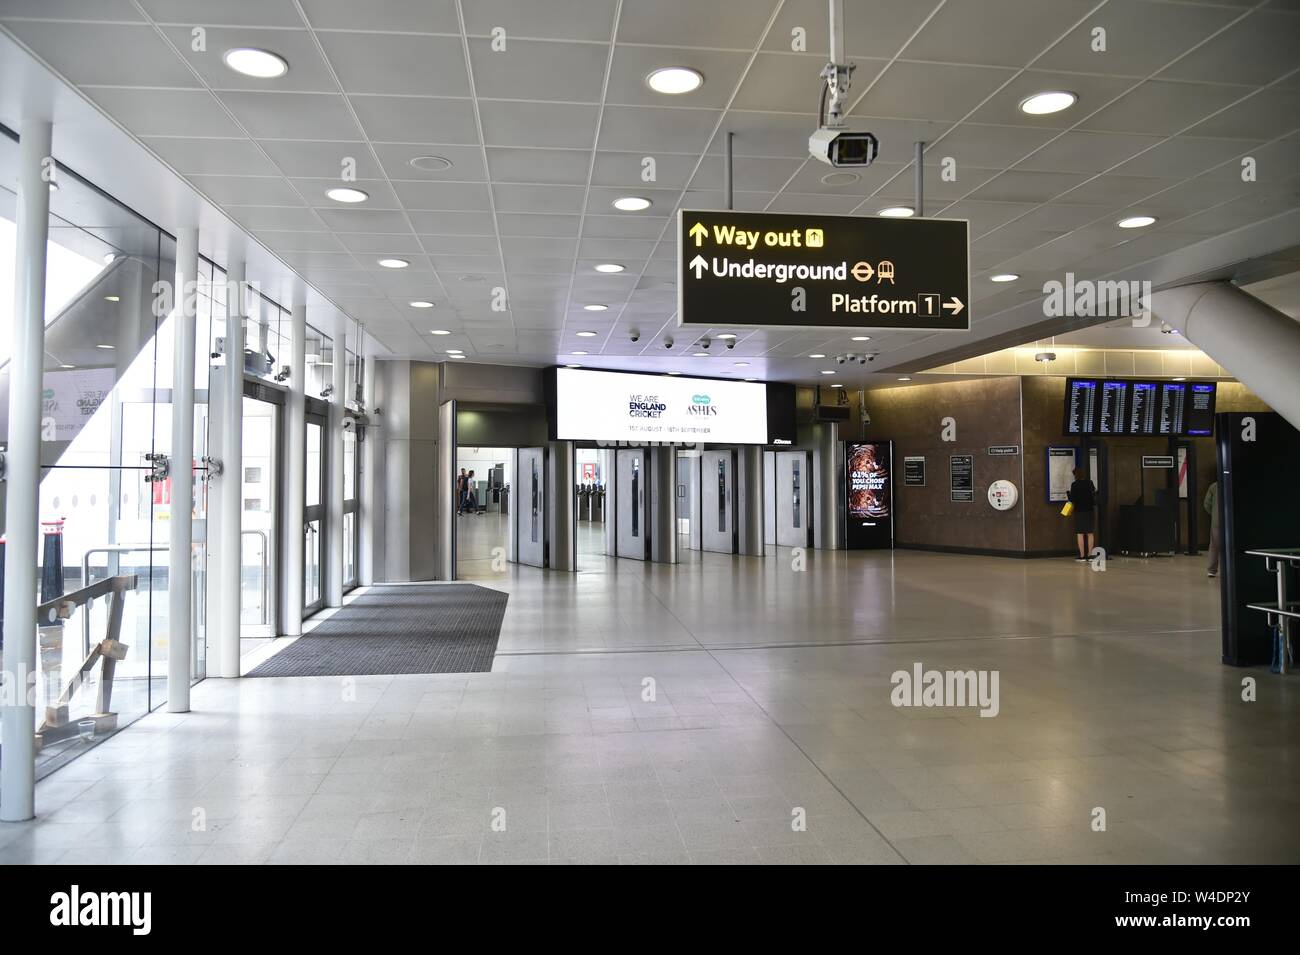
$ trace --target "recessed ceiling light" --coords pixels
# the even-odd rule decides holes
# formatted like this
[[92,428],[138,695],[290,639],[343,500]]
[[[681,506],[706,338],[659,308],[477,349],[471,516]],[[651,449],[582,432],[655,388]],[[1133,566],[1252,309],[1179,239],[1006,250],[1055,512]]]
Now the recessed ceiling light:
[[564,367],[575,369],[584,367],[580,364],[572,363],[574,364],[568,364]]
[[844,387],[842,383],[832,383],[831,386],[833,388],[842,388]]
[[821,371],[821,375],[834,375],[836,372],[833,370],[826,369]]
[[621,211],[643,211],[651,206],[651,200],[642,197],[632,196],[627,196],[615,199],[612,204],[617,209]]
[[734,339],[738,336],[732,333],[722,333],[714,336],[716,338],[720,340],[727,340]]
[[99,349],[108,350],[113,350],[116,346],[109,344],[97,344],[95,347]]
[[463,354],[450,354],[448,357],[452,359],[464,359],[467,357]]
[[1171,380],[1176,381],[1186,381],[1185,377],[1181,376],[1177,376],[1179,377],[1175,377]]
[[408,267],[410,263],[406,260],[398,258],[382,258],[377,261],[380,266],[391,269],[400,269]]
[[435,307],[433,302],[425,300],[416,300],[409,302],[410,307],[421,309],[426,309]]
[[618,264],[608,263],[603,263],[595,265],[595,270],[604,273],[616,273],[624,271],[624,266]]
[[578,350],[573,350],[570,354],[574,356],[584,356],[588,355],[588,351]]
[[74,364],[62,363],[59,368],[66,369],[72,369],[76,367]]
[[809,358],[814,359],[821,359],[827,357],[821,353],[813,353],[808,356]]
[[419,170],[429,172],[434,172],[443,171],[452,167],[453,163],[444,157],[443,156],[418,156],[409,160],[409,165]]
[[595,312],[598,312],[607,310],[608,306],[603,304],[588,304],[584,306],[584,310]]
[[913,217],[915,211],[912,207],[906,206],[892,206],[881,209],[877,214],[882,217],[899,218]]
[[821,183],[831,186],[839,186],[852,184],[858,182],[861,178],[859,174],[851,172],[831,172],[821,177]]
[[1121,219],[1117,223],[1118,227],[1127,229],[1140,228],[1152,225],[1157,221],[1156,217],[1148,215],[1136,215]]
[[358,189],[347,187],[335,187],[326,191],[326,196],[332,200],[344,203],[358,203],[366,201],[370,195],[364,191]]
[[743,381],[748,382],[753,382],[757,380],[757,379],[752,377],[748,377],[743,379]]
[[850,340],[857,342],[870,341],[872,337],[868,336],[855,336]]
[[459,354],[463,353],[463,349],[457,348],[451,348],[444,350],[449,354]]
[[1033,94],[1020,102],[1019,107],[1022,112],[1032,115],[1045,115],[1060,112],[1074,105],[1078,98],[1076,94],[1066,91],[1045,91]]
[[433,329],[430,333],[436,336],[444,336],[452,334],[449,330],[441,329]]
[[589,338],[598,336],[595,331],[586,330],[576,332],[577,337]]
[[1001,273],[990,276],[990,281],[997,283],[1006,283],[1018,280],[1020,276],[1016,273]]
[[105,301],[116,303],[116,302],[120,302],[120,297],[116,295],[106,295],[104,297]]
[[748,367],[750,363],[743,361],[739,361],[733,363],[735,367]]
[[693,353],[693,357],[708,357],[708,352],[701,351]]
[[704,77],[699,71],[686,67],[666,67],[654,70],[646,76],[646,82],[654,91],[668,95],[679,95],[691,92],[703,85]]
[[666,373],[669,375],[676,376],[681,375],[681,371],[670,371]]
[[901,382],[905,382],[913,380],[909,377],[899,377],[897,380]]
[[223,53],[223,59],[227,66],[236,72],[248,76],[261,79],[273,79],[285,75],[289,68],[287,61],[278,55],[269,51],[255,48],[233,48]]
[[483,275],[473,274],[463,274],[459,276],[459,281],[466,283],[480,283],[484,281]]

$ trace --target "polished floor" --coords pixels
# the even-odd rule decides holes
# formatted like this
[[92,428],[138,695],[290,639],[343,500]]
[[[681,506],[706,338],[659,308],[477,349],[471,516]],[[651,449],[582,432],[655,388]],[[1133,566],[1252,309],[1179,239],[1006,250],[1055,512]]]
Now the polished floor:
[[[1111,560],[1104,573],[1068,560],[1025,561],[912,553],[793,553],[774,549],[763,559],[685,552],[677,567],[611,560],[599,554],[599,528],[585,528],[579,575],[491,564],[500,517],[461,518],[461,576],[510,593],[500,648],[492,674],[208,681],[195,688],[193,714],[153,714],[39,785],[37,822],[0,826],[0,862],[917,863],[1300,862],[1300,695],[1290,678],[1218,663],[1218,590],[1198,559]],[[973,707],[895,708],[890,674],[922,668],[998,672],[998,714],[986,719]],[[1256,702],[1242,702],[1245,677],[1258,681]]]

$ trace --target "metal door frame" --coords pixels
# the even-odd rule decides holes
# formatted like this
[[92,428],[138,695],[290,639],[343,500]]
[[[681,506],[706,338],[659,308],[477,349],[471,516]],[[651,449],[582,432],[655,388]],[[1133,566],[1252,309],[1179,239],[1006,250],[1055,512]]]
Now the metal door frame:
[[[327,410],[313,408],[314,399],[307,398],[302,425],[304,430],[310,425],[318,425],[321,430],[320,459],[320,488],[317,505],[311,506],[304,505],[303,559],[302,564],[305,575],[307,542],[312,522],[318,525],[319,547],[320,597],[308,605],[305,600],[302,613],[305,618],[324,609],[326,602],[327,565],[329,560],[328,547],[324,545],[327,538],[328,513],[326,488],[329,463],[328,417]],[[306,479],[306,469],[304,460],[304,482]],[[307,446],[304,434],[304,453]],[[324,407],[325,402],[314,402]],[[306,497],[304,486],[304,502]]]
[[[241,552],[243,538],[247,535],[258,535],[264,538],[263,550],[264,558],[262,591],[266,620],[263,624],[249,625],[250,630],[255,626],[259,632],[245,633],[245,625],[240,624],[240,639],[274,638],[280,635],[280,623],[285,617],[282,605],[285,590],[280,585],[279,572],[282,567],[283,509],[286,498],[285,436],[287,404],[285,391],[268,385],[259,379],[245,376],[242,386],[242,398],[255,400],[276,407],[274,434],[272,438],[274,465],[271,486],[275,504],[272,530],[266,532],[251,530],[245,531],[243,527],[243,493],[240,494]],[[243,462],[237,477],[243,487]],[[243,615],[241,607],[236,609],[236,614]],[[242,578],[238,590],[242,597]]]
[[[640,482],[641,513],[640,517],[641,537],[644,543],[644,556],[624,558],[649,562],[651,558],[651,546],[650,509],[649,505],[650,497],[648,485],[650,468],[650,456],[648,447],[620,447],[614,449],[614,480],[616,491],[615,506],[613,515],[615,551],[615,558],[625,557],[619,551],[619,519],[617,502],[622,496],[618,483],[621,474],[619,460],[622,452],[632,452],[641,455]],[[636,508],[639,504],[634,500],[631,507]]]
[[[773,468],[773,485],[774,497],[773,504],[774,526],[773,543],[779,546],[799,546],[811,549],[814,545],[815,513],[813,502],[815,497],[813,483],[813,451],[806,449],[791,449],[787,448],[774,451]],[[803,493],[801,499],[803,522],[804,539],[800,544],[790,545],[780,543],[781,524],[779,519],[781,491],[780,482],[780,464],[783,455],[800,454],[804,470],[801,483]]]
[[[549,499],[548,468],[549,448],[545,445],[514,446],[514,466],[513,485],[510,491],[510,519],[514,522],[515,536],[515,563],[544,569],[549,566],[549,544],[547,503]],[[541,509],[541,561],[538,565],[520,559],[522,548],[522,530],[519,524],[524,512],[522,489],[522,475],[520,463],[520,453],[526,451],[538,451],[540,459],[540,482],[538,492]]]

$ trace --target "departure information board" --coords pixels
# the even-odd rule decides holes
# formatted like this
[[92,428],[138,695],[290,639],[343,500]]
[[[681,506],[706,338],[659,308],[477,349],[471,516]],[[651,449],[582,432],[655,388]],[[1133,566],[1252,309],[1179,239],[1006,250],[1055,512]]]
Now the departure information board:
[[1063,433],[1071,435],[1212,436],[1217,387],[1214,382],[1153,381],[1085,378],[1067,378]]
[[1107,380],[1100,383],[1099,408],[1095,419],[1097,427],[1095,433],[1105,435],[1124,434],[1125,418],[1127,412],[1129,388],[1127,382]]

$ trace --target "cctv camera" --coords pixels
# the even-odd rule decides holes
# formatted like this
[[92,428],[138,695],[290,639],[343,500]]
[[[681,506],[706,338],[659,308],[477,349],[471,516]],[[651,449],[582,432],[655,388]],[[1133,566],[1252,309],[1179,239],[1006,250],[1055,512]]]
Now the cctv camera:
[[840,355],[835,357],[838,364],[844,364],[846,359],[844,355]]
[[876,355],[872,354],[867,356],[867,361],[872,362],[874,362]]
[[866,167],[875,160],[878,150],[878,139],[870,132],[855,132],[838,128],[820,127],[808,138],[809,152],[812,157],[834,167]]
[[1051,362],[1056,360],[1056,353],[1049,351],[1035,353],[1035,361],[1044,363]]
[[858,364],[865,364],[869,360],[867,356],[863,355],[858,357]]
[[700,347],[706,350],[710,348],[711,344],[711,340],[705,336],[704,338],[700,339],[698,343]]
[[635,343],[639,341],[640,335],[638,330],[634,329],[630,331],[629,336],[631,342]]
[[736,342],[734,338],[726,340],[726,345],[727,349],[734,349]]
[[672,337],[666,337],[663,341],[663,347],[667,349],[671,349],[674,343]]

